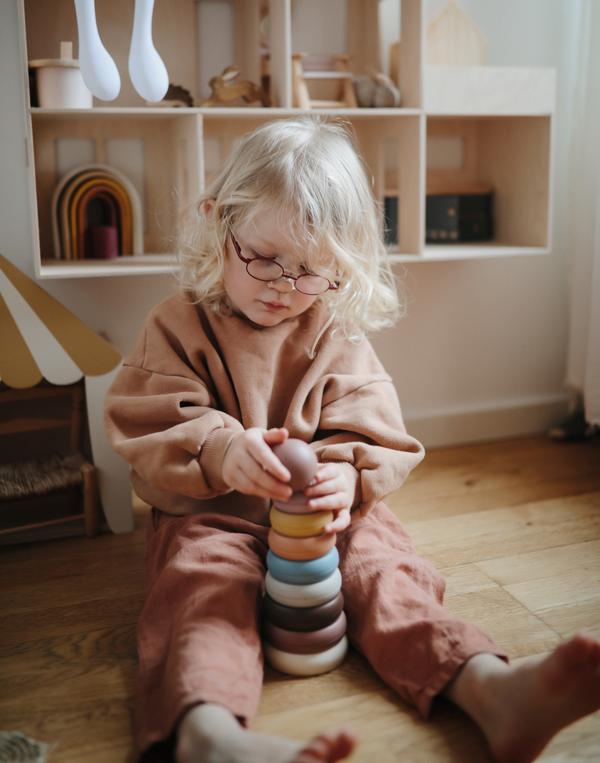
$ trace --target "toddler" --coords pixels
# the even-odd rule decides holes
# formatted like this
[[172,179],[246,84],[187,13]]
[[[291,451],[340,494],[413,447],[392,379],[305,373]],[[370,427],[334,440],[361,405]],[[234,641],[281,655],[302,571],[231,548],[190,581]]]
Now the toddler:
[[316,478],[306,490],[311,510],[332,510],[333,518],[325,532],[337,533],[349,641],[399,696],[426,717],[436,696],[443,694],[465,710],[481,728],[497,761],[532,761],[558,730],[600,706],[600,643],[581,633],[557,648],[552,654],[513,665],[487,635],[442,608],[444,583],[430,563],[418,557],[408,535],[383,501],[424,457],[423,446],[406,432],[393,384],[364,334],[392,324],[399,314],[399,302],[380,233],[378,209],[363,166],[345,126],[314,117],[267,123],[243,138],[193,209],[191,225],[181,228],[181,290],[150,312],[140,339],[108,393],[105,420],[112,445],[131,466],[134,490],[153,507],[148,525],[146,562],[147,594],[138,629],[139,668],[134,729],[142,760],[175,760],[179,763],[310,763],[339,760],[350,755],[358,741],[350,729],[327,730],[306,744],[254,733],[249,728],[258,706],[263,674],[260,619],[271,498],[285,500],[291,495],[288,472],[270,448],[290,436],[309,442],[320,462]]

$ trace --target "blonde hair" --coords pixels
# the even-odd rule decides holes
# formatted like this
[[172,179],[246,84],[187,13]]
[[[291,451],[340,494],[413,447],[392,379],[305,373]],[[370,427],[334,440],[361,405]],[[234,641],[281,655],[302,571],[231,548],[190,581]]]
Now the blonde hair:
[[[350,126],[338,120],[330,121],[317,115],[266,123],[243,137],[203,194],[184,213],[177,242],[180,263],[179,284],[196,299],[216,310],[229,308],[223,280],[227,234],[232,226],[249,223],[265,209],[290,230],[306,255],[305,260],[310,269],[320,273],[326,265],[340,282],[340,289],[320,295],[335,322],[349,339],[358,340],[364,333],[392,325],[401,313],[395,282],[380,231],[380,207],[372,193],[367,173],[349,132]],[[211,200],[213,214],[205,214],[204,202]]]

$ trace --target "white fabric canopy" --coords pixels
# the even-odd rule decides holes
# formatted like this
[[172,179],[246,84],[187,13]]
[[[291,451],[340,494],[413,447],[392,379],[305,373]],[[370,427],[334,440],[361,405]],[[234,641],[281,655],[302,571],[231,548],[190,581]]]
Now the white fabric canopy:
[[120,354],[105,340],[85,325],[72,313],[25,275],[0,254],[0,380],[10,387],[23,388],[35,386],[44,378],[52,384],[61,385],[74,383],[86,375],[100,375],[108,373],[120,362]]

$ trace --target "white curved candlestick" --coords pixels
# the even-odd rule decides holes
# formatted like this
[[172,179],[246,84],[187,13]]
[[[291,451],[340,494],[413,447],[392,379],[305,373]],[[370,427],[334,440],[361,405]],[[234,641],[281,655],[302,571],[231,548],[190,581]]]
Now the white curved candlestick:
[[78,30],[79,52],[79,62],[81,74],[87,88],[99,99],[106,101],[114,100],[119,94],[121,82],[117,68],[112,58],[104,47],[100,38],[96,22],[94,0],[75,0],[75,6]]
[[132,83],[140,96],[148,101],[155,102],[162,100],[168,90],[169,82],[167,70],[152,41],[152,19],[154,0],[135,0],[134,23],[128,62],[129,72]]

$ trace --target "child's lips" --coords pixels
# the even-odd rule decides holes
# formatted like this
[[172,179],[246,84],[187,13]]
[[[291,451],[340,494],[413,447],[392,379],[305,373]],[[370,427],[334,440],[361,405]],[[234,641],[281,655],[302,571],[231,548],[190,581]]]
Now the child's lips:
[[279,310],[284,309],[288,306],[282,303],[274,302],[262,301],[262,304],[269,309],[275,310]]

